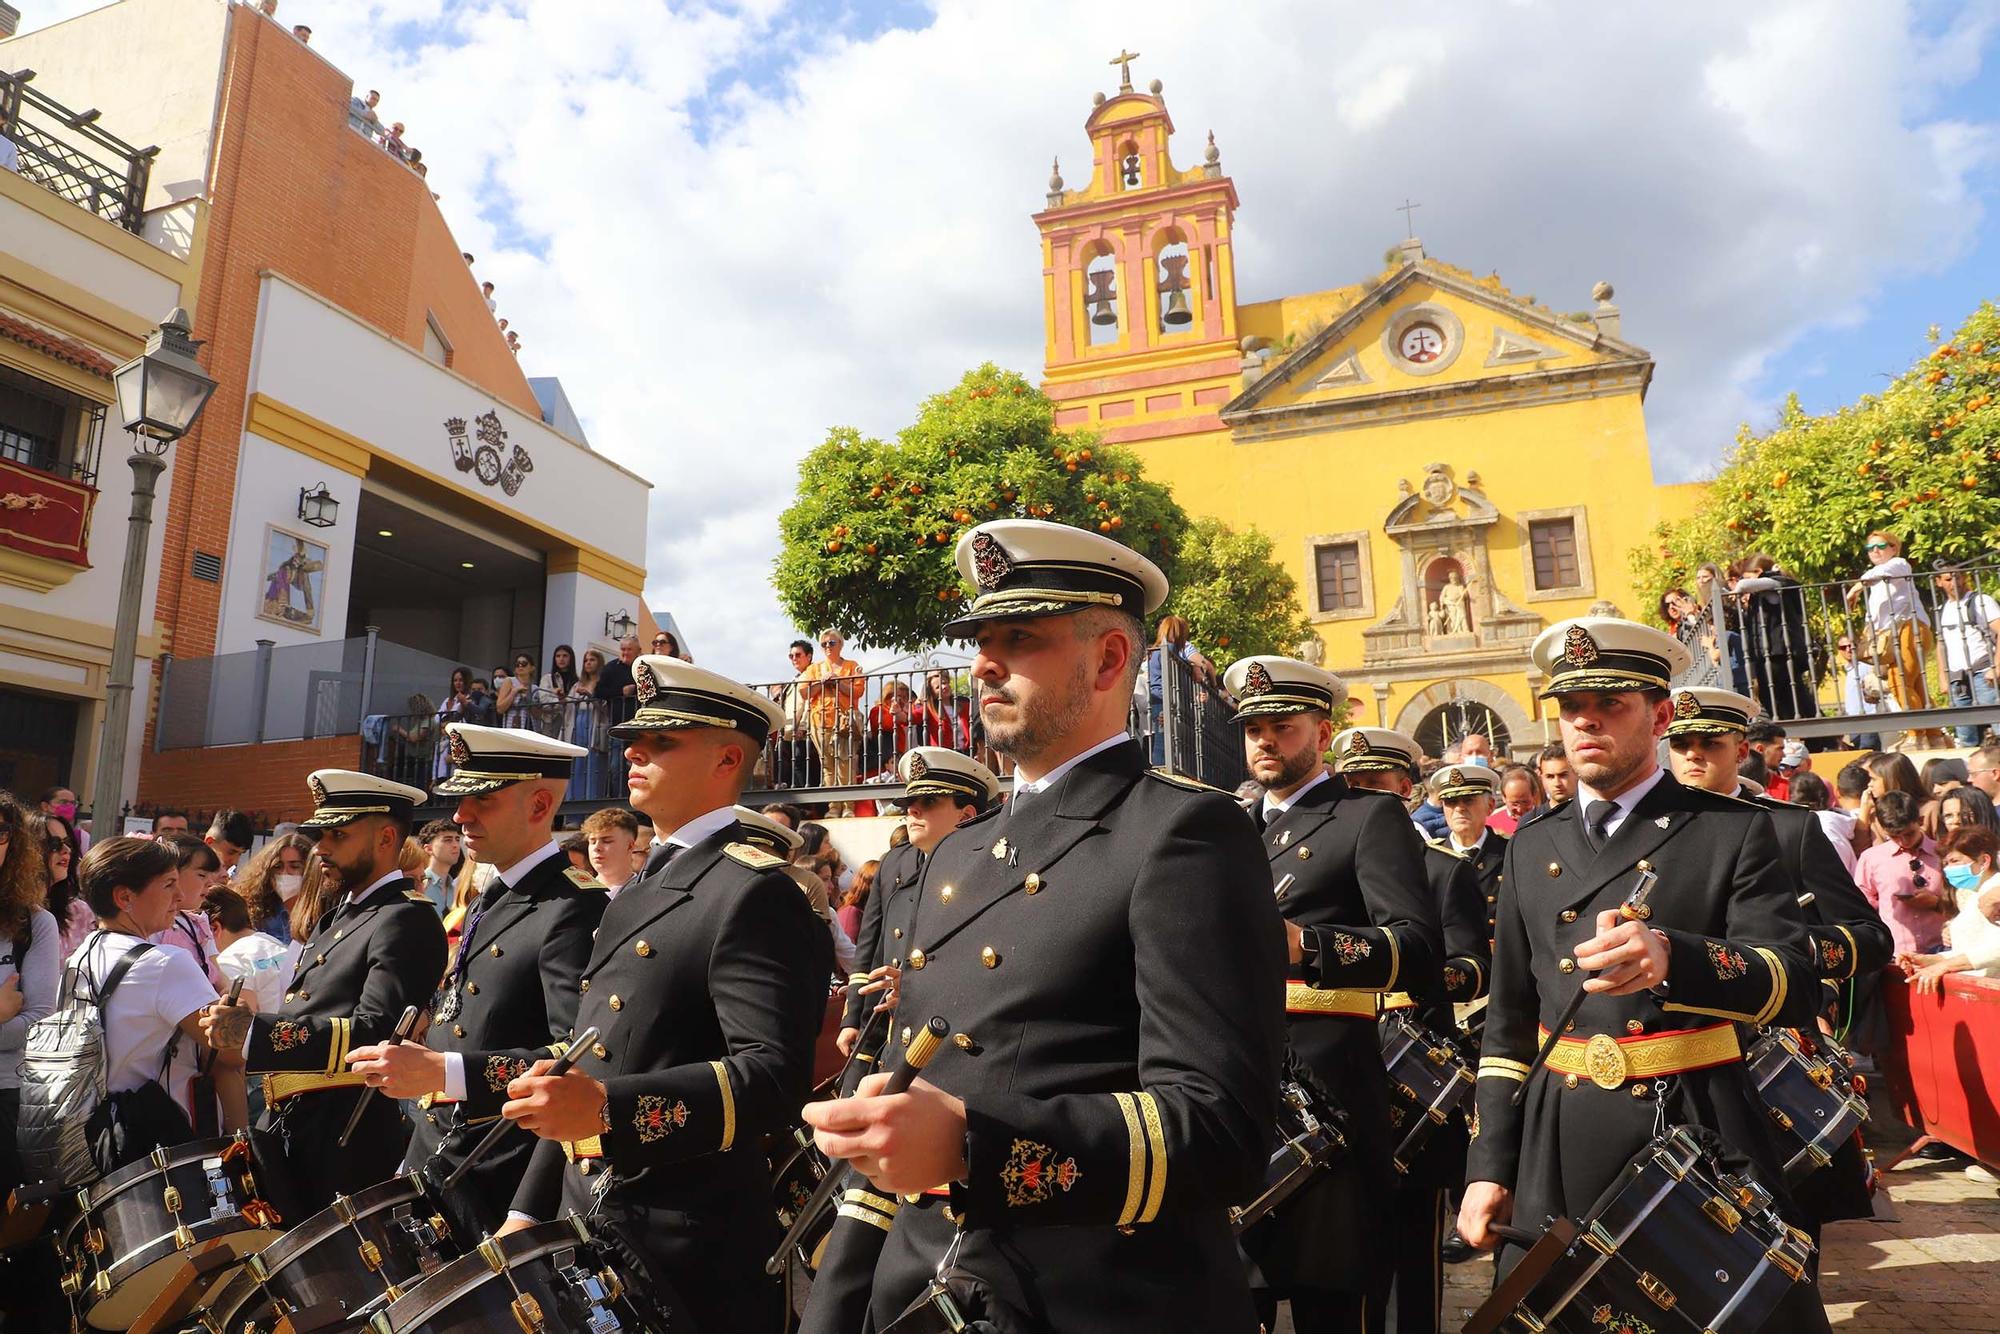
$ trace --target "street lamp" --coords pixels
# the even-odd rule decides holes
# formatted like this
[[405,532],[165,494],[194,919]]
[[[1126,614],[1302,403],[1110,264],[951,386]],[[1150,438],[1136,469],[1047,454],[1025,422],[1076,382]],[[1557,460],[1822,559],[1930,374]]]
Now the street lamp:
[[615,614],[607,613],[605,619],[605,633],[615,641],[621,641],[631,635],[637,627],[637,623],[626,610],[621,610]]
[[150,336],[141,355],[112,372],[120,416],[135,445],[128,462],[133,472],[132,504],[106,690],[106,703],[92,801],[94,834],[101,839],[122,833],[122,788],[133,684],[132,679],[156,485],[167,449],[191,428],[217,384],[194,359],[200,343],[191,338],[191,322],[184,309],[175,308]]

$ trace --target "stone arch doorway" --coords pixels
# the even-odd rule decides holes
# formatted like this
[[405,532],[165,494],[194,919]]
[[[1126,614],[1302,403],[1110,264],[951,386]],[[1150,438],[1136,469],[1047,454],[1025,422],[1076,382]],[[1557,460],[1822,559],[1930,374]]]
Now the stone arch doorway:
[[1518,752],[1531,752],[1542,744],[1543,727],[1504,690],[1484,680],[1468,678],[1438,682],[1417,693],[1401,708],[1393,727],[1415,739],[1426,755],[1439,756],[1444,747],[1471,730],[1487,733],[1496,757],[1512,757]]

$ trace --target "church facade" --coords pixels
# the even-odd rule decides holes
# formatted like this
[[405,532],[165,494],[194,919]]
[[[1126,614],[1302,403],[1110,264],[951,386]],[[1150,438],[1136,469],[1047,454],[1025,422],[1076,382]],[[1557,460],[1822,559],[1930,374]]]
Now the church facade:
[[1354,697],[1353,718],[1414,734],[1433,755],[1468,730],[1488,732],[1497,752],[1526,756],[1552,736],[1526,649],[1545,626],[1594,609],[1639,617],[1627,552],[1696,502],[1699,487],[1655,484],[1642,409],[1654,364],[1646,350],[1624,340],[1610,285],[1596,284],[1591,309],[1561,314],[1427,254],[1414,237],[1401,242],[1378,275],[1354,286],[1251,303],[1237,299],[1232,246],[1237,194],[1211,135],[1199,166],[1176,169],[1168,148],[1174,129],[1157,82],[1141,93],[1125,81],[1115,96],[1099,96],[1086,125],[1093,153],[1089,180],[1071,189],[1056,170],[1041,213],[1046,324],[1044,389],[1058,405],[1057,423],[1133,447],[1188,508],[1270,536],[1297,580],[1315,635],[1296,650],[1340,673]]

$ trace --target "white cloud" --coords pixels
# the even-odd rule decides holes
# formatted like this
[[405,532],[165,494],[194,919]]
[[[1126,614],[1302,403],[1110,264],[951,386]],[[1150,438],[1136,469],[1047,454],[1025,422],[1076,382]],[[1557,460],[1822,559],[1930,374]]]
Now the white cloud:
[[1595,279],[1615,281],[1626,334],[1659,358],[1648,419],[1662,477],[1694,475],[1784,390],[1760,379],[1775,357],[1819,328],[1851,324],[1888,283],[1948,266],[1980,228],[1995,155],[1994,127],[1964,120],[1962,85],[1981,76],[1996,26],[1993,0],[1977,0],[1939,23],[1928,6],[1794,1],[1579,7],[1555,4],[1435,8],[1299,0],[1224,7],[1181,0],[1077,6],[1054,0],[939,0],[928,27],[849,39],[774,1],[708,6],[640,0],[324,4],[285,0],[283,18],[315,24],[315,46],[370,87],[423,151],[449,217],[523,335],[530,373],[561,375],[597,446],[653,479],[649,594],[679,617],[703,662],[749,677],[776,672],[787,638],[766,581],[797,458],[837,422],[892,433],[920,399],[986,358],[1035,374],[1041,359],[1040,258],[1032,223],[1052,155],[1073,183],[1085,174],[1090,93],[1116,85],[1103,57],[1136,40],[1138,82],[1162,77],[1186,164],[1212,127],[1239,188],[1238,286],[1248,299],[1335,286],[1368,274],[1403,226],[1395,206],[1410,196],[1428,251],[1568,310],[1586,306]]

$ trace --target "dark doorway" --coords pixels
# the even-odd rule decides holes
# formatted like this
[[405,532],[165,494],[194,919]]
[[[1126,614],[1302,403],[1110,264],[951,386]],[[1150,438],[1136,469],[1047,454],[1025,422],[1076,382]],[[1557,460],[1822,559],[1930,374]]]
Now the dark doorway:
[[1461,697],[1448,700],[1426,714],[1413,733],[1413,738],[1426,755],[1442,756],[1444,749],[1469,733],[1482,733],[1488,736],[1493,756],[1506,758],[1511,752],[1511,735],[1507,726],[1492,709],[1474,700]]
[[78,717],[77,701],[0,687],[0,786],[33,803],[49,787],[72,784],[74,750]]

